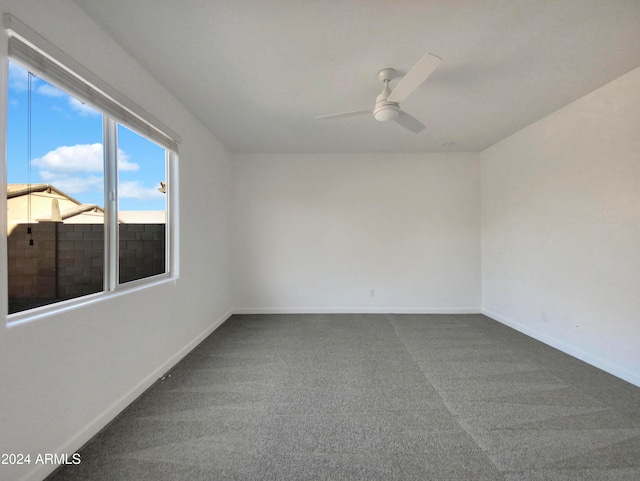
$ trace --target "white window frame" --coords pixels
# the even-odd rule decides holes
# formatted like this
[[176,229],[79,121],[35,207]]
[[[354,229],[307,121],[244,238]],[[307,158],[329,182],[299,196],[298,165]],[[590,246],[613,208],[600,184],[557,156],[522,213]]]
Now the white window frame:
[[[105,192],[104,204],[105,208],[104,279],[103,291],[30,309],[8,315],[8,289],[6,273],[0,281],[1,300],[0,307],[5,314],[6,324],[9,327],[111,297],[166,282],[173,281],[178,278],[178,145],[181,140],[177,134],[93,74],[10,14],[3,14],[3,25],[9,36],[9,51],[0,68],[5,99],[0,126],[2,137],[0,143],[2,158],[0,180],[6,187],[6,155],[8,75],[8,60],[13,61],[100,111],[103,116],[103,136]],[[117,165],[117,129],[120,124],[165,149],[166,188],[165,255],[165,273],[119,284]],[[0,247],[0,253],[7,263],[7,240],[6,195],[3,195],[0,218],[4,235]]]

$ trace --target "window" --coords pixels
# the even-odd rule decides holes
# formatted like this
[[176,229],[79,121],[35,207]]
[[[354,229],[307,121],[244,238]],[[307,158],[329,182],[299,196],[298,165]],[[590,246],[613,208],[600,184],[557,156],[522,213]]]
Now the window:
[[165,246],[166,230],[166,153],[164,149],[123,126],[118,124],[118,172],[119,260],[119,282],[123,283],[155,275],[164,273],[166,268],[166,250]]
[[102,291],[104,284],[103,268],[104,252],[104,177],[102,136],[103,128],[103,115],[14,63],[10,61],[9,70],[7,120],[7,214],[8,298],[9,314],[62,300]]
[[127,284],[174,275],[171,237],[176,235],[171,213],[175,191],[172,180],[175,167],[177,142],[141,117],[76,75],[20,38],[10,37],[9,50],[6,160],[8,313],[14,314],[42,306],[101,292],[114,291]]

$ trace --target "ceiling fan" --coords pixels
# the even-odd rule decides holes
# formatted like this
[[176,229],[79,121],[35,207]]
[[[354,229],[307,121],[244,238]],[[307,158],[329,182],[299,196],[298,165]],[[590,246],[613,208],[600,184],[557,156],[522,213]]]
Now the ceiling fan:
[[384,83],[383,91],[378,96],[373,109],[353,111],[315,117],[320,120],[341,118],[373,113],[374,119],[384,122],[393,120],[405,128],[415,133],[421,132],[425,127],[420,121],[400,109],[399,104],[415,91],[433,72],[439,65],[441,60],[438,56],[428,53],[420,59],[400,81],[392,91],[388,85],[395,75],[395,69],[389,68],[382,69],[378,74],[378,79]]

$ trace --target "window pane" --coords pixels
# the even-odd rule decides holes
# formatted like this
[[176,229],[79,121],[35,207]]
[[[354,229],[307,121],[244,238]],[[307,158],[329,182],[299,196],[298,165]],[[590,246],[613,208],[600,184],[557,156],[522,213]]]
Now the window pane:
[[155,275],[166,273],[166,212],[167,208],[166,179],[166,154],[165,149],[119,124],[118,129],[118,208],[119,230],[119,282],[123,283]]
[[16,64],[9,62],[7,145],[7,224],[9,314],[34,307],[101,291],[103,286],[104,236],[102,115],[44,80],[31,74]]

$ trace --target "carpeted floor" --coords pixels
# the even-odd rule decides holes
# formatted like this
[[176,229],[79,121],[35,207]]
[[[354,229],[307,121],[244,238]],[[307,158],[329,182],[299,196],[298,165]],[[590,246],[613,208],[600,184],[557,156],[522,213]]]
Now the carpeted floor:
[[81,451],[82,464],[58,469],[51,480],[157,481],[170,480],[292,480],[418,480],[599,481],[640,479],[640,389],[613,377],[480,315],[244,315],[232,317],[171,371],[171,376],[155,384]]

